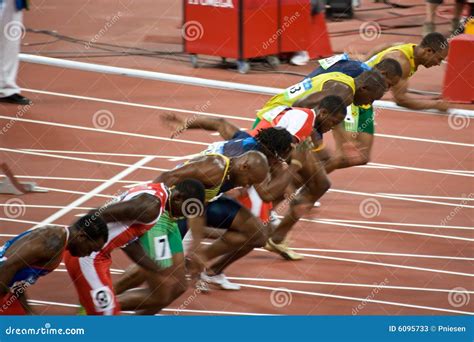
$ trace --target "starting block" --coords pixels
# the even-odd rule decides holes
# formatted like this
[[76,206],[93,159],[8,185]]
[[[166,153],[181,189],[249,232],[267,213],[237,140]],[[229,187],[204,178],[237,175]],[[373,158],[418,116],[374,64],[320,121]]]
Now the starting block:
[[468,34],[462,34],[453,38],[450,43],[443,89],[443,98],[446,100],[455,102],[468,103],[474,102],[474,94],[471,83],[474,78],[474,64],[472,61],[474,54],[474,35]]
[[4,194],[21,195],[26,193],[35,192],[49,192],[46,190],[37,188],[37,184],[34,182],[19,182],[15,177],[12,172],[9,168],[5,162],[0,165],[0,169],[5,176],[4,180],[0,182],[0,194]]

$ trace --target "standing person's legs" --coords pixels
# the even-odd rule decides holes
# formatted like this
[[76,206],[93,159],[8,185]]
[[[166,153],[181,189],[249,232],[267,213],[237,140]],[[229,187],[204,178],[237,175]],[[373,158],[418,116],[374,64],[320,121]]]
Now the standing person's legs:
[[441,4],[442,4],[443,0],[427,0],[426,3],[426,17],[425,22],[423,28],[423,36],[430,33],[434,32],[436,29],[434,20],[437,7]]
[[18,94],[20,90],[16,83],[16,79],[19,63],[18,57],[20,50],[22,19],[23,15],[21,11],[16,11],[15,1],[4,1],[0,6],[0,27],[1,31],[0,38],[0,98],[8,97],[14,94]]
[[460,29],[460,22],[462,11],[466,2],[465,0],[456,0],[454,15],[452,21],[452,33],[456,35],[462,33],[463,30],[462,27]]

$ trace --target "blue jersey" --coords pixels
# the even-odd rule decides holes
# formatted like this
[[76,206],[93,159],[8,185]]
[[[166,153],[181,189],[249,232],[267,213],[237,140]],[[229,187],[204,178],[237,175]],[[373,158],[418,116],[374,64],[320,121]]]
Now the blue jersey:
[[260,151],[260,145],[258,141],[248,133],[244,131],[238,131],[232,138],[231,140],[219,142],[214,143],[208,146],[204,153],[218,153],[224,155],[228,157],[235,157],[243,154],[250,151]]
[[[47,274],[51,272],[51,269],[47,269],[36,267],[30,266],[22,269],[18,271],[8,285],[11,288],[18,287],[16,286],[30,285],[34,284],[38,279],[38,278]],[[7,251],[16,241],[32,232],[32,230],[28,230],[8,241],[2,246],[0,246],[0,269],[1,271],[1,266],[7,259],[5,255]]]
[[341,60],[332,65],[326,69],[320,66],[311,72],[306,78],[311,78],[321,74],[333,72],[338,72],[343,73],[353,78],[358,77],[362,73],[371,69],[372,68],[363,62],[347,59],[349,60]]

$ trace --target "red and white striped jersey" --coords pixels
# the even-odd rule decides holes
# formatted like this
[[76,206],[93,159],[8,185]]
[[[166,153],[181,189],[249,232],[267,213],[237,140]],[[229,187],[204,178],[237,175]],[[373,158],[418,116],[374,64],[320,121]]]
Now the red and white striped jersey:
[[289,132],[292,135],[297,138],[299,142],[306,140],[312,134],[316,117],[315,111],[311,109],[295,107],[293,108],[281,108],[281,110],[276,108],[273,115],[267,117],[272,118],[272,122],[262,119],[259,124],[249,133],[254,136],[258,133],[258,130],[273,127],[278,127],[283,128]]
[[299,142],[303,141],[310,136],[313,130],[314,125],[316,116],[314,110],[305,108],[292,108],[282,113],[275,118],[272,123],[274,127],[280,127],[286,129],[289,133],[298,138]]
[[123,246],[135,239],[140,237],[156,223],[163,212],[169,196],[168,190],[163,183],[151,183],[134,187],[129,190],[120,197],[119,202],[128,201],[141,194],[147,193],[157,197],[160,201],[161,205],[161,209],[159,214],[153,221],[144,223],[116,222],[112,222],[107,224],[109,232],[109,236],[107,241],[101,251],[91,254],[92,259],[103,258],[109,258],[111,252],[115,249]]

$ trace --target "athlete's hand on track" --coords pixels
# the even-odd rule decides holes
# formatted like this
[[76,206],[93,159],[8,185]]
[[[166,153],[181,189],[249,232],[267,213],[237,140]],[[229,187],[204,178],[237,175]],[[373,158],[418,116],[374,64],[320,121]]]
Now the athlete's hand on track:
[[190,278],[192,283],[194,283],[198,278],[199,280],[200,273],[204,271],[205,267],[205,259],[198,253],[195,252],[186,258],[186,264],[187,272]]
[[344,50],[344,52],[348,54],[350,58],[350,59],[354,60],[363,61],[367,59],[371,56],[367,56],[367,58],[365,55],[357,51],[352,47],[350,47]]
[[349,160],[355,161],[361,159],[362,157],[360,150],[358,148],[355,143],[351,142],[347,142],[342,145],[342,150],[345,158]]
[[160,116],[162,122],[172,130],[171,137],[172,139],[177,137],[180,134],[187,128],[186,124],[186,120],[178,115],[173,113],[166,113]]
[[451,107],[449,102],[447,102],[443,100],[438,100],[435,105],[434,108],[435,109],[442,112],[447,112],[447,110]]
[[298,144],[293,150],[291,154],[291,159],[294,160],[298,161],[299,163],[303,164],[306,158],[305,158],[307,151],[308,153],[308,149],[306,146],[302,145],[303,143],[302,144]]

